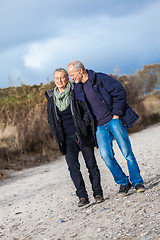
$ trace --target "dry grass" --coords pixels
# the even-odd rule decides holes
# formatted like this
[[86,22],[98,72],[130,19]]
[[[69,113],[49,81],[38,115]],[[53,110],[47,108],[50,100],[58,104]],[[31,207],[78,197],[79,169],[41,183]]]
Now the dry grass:
[[49,161],[56,156],[59,155],[58,148],[50,131],[47,120],[46,105],[46,100],[44,94],[46,89],[53,88],[55,84],[51,83],[50,84],[37,86],[27,86],[23,85],[17,88],[0,89],[1,96],[0,99],[0,168],[9,168],[20,169],[23,167],[28,167],[38,165],[44,162]]
[[151,93],[153,94],[148,94],[139,100],[139,101],[135,107],[136,108],[134,108],[140,117],[140,118],[135,124],[128,132],[131,133],[139,131],[145,128],[150,125],[160,122],[160,91],[155,91]]
[[[5,168],[20,169],[24,167],[28,167],[38,165],[48,161],[52,160],[59,155],[58,147],[50,131],[47,120],[47,114],[46,112],[47,102],[44,94],[46,90],[54,87],[54,83],[52,81],[50,84],[35,86],[37,85],[31,86],[23,85],[20,87],[12,87],[5,89],[0,89],[0,167]],[[160,64],[155,64],[144,68],[144,72],[142,71],[138,72],[134,75],[124,76],[113,76],[123,84],[127,92],[128,102],[140,116],[140,121],[139,119],[133,128],[129,130],[129,133],[141,130],[150,125],[160,121],[160,91],[150,91],[147,95],[143,96],[146,89],[153,90],[159,83]]]
[[145,114],[147,118],[147,116],[151,116],[155,114],[156,114],[160,115],[160,91],[156,91],[151,94],[149,94],[145,97],[144,98],[143,102],[145,110],[144,112],[144,116]]
[[17,151],[18,149],[19,142],[18,139],[18,132],[16,126],[8,126],[3,129],[0,129],[0,148],[3,149],[10,149],[12,151]]

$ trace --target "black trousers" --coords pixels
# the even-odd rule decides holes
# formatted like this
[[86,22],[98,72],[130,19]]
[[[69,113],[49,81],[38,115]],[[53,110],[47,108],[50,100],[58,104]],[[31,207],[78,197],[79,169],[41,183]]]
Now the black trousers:
[[81,151],[85,161],[85,163],[89,173],[89,178],[92,186],[93,194],[94,198],[97,195],[103,195],[103,193],[101,185],[100,174],[96,161],[94,154],[94,147],[90,146],[90,147],[87,146],[85,147],[75,141],[75,135],[68,135],[70,136],[66,136],[66,152],[65,156],[68,167],[70,174],[72,180],[76,189],[76,195],[80,198],[88,198],[88,196],[83,178],[80,169],[80,164],[78,158],[79,152]]

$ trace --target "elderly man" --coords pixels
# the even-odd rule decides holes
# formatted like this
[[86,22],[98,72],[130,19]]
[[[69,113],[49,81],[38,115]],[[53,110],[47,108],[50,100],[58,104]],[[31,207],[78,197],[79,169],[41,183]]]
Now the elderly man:
[[[107,74],[94,72],[94,71],[85,69],[84,65],[79,61],[72,61],[68,66],[68,73],[73,81],[77,83],[74,90],[77,99],[80,99],[84,101],[89,114],[92,121],[92,129],[100,150],[100,153],[102,158],[112,174],[116,183],[120,185],[118,195],[122,196],[126,195],[132,186],[136,189],[138,193],[145,190],[139,168],[135,157],[132,151],[131,145],[126,129],[127,127],[131,127],[136,121],[139,117],[129,106],[126,102],[126,94],[125,90],[121,84],[116,80]],[[129,172],[129,177],[125,174],[115,158],[112,143],[114,137],[123,155],[127,161],[128,168]]]
[[81,207],[89,203],[89,200],[85,185],[80,169],[80,164],[78,160],[78,155],[81,150],[85,163],[89,173],[89,177],[92,187],[93,193],[96,203],[100,203],[104,201],[103,194],[100,181],[100,173],[96,161],[94,154],[94,143],[90,123],[90,119],[87,111],[85,108],[83,101],[75,99],[72,85],[69,81],[69,77],[67,72],[64,68],[59,68],[54,71],[54,79],[56,87],[53,89],[46,91],[47,103],[48,122],[51,130],[59,147],[60,151],[64,154],[67,163],[71,178],[74,184],[76,189],[76,193],[79,199],[78,207]]

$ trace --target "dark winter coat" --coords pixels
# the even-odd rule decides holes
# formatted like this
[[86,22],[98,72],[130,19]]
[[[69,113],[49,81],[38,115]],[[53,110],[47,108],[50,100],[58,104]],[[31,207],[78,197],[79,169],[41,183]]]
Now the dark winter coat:
[[[72,115],[76,129],[78,138],[79,141],[82,146],[94,146],[93,142],[93,138],[92,131],[90,123],[91,121],[87,110],[86,110],[84,102],[75,98],[73,89],[73,85],[72,84],[72,89],[70,93],[70,106]],[[65,136],[62,125],[61,119],[57,112],[57,108],[54,99],[54,89],[52,89],[45,92],[45,95],[47,99],[47,113],[49,126],[54,136],[57,143],[62,154],[65,154]]]
[[[116,80],[112,77],[106,74],[102,73],[95,73],[95,72],[91,70],[87,70],[88,76],[88,80],[92,82],[92,87],[97,96],[106,107],[111,114],[119,116],[124,126],[128,127],[128,128],[132,127],[135,122],[140,118],[126,102],[126,92],[124,88],[119,81]],[[83,90],[83,83],[78,83],[80,84],[76,84],[74,89],[76,98],[85,102],[86,107],[90,116],[92,123],[92,129],[95,137],[95,132],[96,128],[94,118],[91,112],[85,96],[85,94]]]

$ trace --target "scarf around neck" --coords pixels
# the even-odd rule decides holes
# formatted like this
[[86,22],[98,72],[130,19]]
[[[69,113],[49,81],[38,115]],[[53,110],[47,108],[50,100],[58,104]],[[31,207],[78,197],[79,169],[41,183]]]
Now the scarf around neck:
[[61,93],[59,92],[58,87],[55,87],[54,90],[54,97],[55,103],[59,110],[62,111],[66,110],[70,104],[70,96],[69,92],[70,94],[71,84],[69,83],[67,83],[65,90]]

